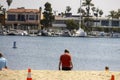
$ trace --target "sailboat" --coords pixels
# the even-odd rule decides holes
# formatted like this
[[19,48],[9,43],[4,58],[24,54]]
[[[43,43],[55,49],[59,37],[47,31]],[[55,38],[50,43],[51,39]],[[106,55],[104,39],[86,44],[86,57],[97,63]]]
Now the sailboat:
[[82,29],[80,28],[76,31],[75,36],[78,37],[86,37],[87,35],[87,33]]
[[[87,35],[87,34],[81,27],[81,23],[82,19],[80,14],[79,25],[79,29],[75,32],[74,36],[79,37],[86,37]],[[80,1],[80,11],[81,11],[81,0]],[[80,13],[81,13],[81,12],[80,12]]]

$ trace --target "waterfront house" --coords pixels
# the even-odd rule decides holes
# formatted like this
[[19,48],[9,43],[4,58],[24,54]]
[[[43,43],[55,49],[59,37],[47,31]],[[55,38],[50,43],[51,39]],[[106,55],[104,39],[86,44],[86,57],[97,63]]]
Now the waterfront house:
[[38,11],[38,9],[26,9],[23,7],[15,9],[9,9],[7,12],[7,17],[5,23],[6,23],[5,28],[8,30],[21,30],[30,31],[28,32],[34,31],[34,32],[40,29],[40,25],[41,15],[41,7]]

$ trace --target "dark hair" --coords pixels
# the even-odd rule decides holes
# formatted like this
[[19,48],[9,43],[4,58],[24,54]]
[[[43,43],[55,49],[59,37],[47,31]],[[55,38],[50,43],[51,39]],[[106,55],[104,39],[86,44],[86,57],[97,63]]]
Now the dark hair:
[[69,53],[69,52],[66,48],[64,51],[65,53]]
[[2,53],[0,53],[0,58],[3,57]]
[[107,66],[106,65],[105,70],[109,70],[109,67]]

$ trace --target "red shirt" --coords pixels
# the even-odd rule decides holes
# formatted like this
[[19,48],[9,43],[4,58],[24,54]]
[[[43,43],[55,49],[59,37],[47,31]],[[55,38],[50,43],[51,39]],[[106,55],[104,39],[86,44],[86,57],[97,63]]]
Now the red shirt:
[[64,53],[64,54],[60,56],[60,60],[62,64],[62,67],[71,67],[71,55],[68,53]]

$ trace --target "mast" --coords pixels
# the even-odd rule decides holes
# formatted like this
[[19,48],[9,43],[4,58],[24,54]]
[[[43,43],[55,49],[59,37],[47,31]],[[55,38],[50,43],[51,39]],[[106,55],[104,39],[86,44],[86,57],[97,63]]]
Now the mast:
[[82,0],[80,0],[80,12],[79,23],[79,27],[80,29],[82,25],[81,24],[82,22],[81,11]]

